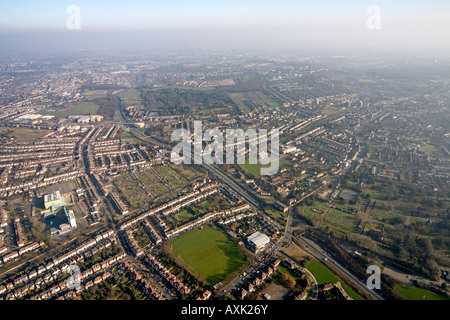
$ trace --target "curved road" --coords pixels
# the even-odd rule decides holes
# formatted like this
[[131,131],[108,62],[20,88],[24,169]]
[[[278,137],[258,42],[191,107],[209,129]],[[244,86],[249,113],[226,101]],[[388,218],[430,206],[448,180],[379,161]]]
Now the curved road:
[[349,281],[345,279],[341,279],[347,282],[347,284],[352,284],[356,287],[374,300],[385,300],[378,293],[374,291],[369,289],[366,285],[365,281],[361,283],[360,279],[350,271],[343,266],[329,255],[323,248],[313,241],[302,236],[296,238],[302,246],[304,250],[310,254],[319,261],[324,260],[328,261],[338,271],[350,280],[350,283],[348,283]]

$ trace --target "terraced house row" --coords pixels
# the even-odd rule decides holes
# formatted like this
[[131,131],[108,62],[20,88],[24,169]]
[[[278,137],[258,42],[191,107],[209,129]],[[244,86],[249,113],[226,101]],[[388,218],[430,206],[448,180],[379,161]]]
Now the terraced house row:
[[142,290],[144,294],[148,297],[153,300],[164,300],[163,296],[160,294],[158,292],[151,284],[147,279],[146,279],[127,262],[123,262],[119,264],[119,268],[128,274],[130,277],[140,290]]
[[82,175],[84,173],[78,170],[67,173],[46,178],[40,178],[34,181],[14,184],[15,185],[0,188],[0,195],[5,196],[12,195],[19,192],[35,189],[50,185],[67,181],[72,180]]
[[[64,273],[67,272],[69,267],[74,264],[82,264],[87,259],[97,253],[111,246],[115,239],[106,238],[99,241],[97,245],[72,258],[71,260],[58,266],[50,262],[44,265],[41,265],[24,274],[17,276],[13,279],[7,279],[0,287],[0,297],[7,299],[17,299],[22,298],[27,294],[31,293],[31,291],[37,292],[49,287],[55,282],[59,282],[50,288],[45,290],[44,296],[51,297],[55,294],[65,289],[66,284],[59,280],[65,278]],[[80,279],[83,280],[90,276],[94,276],[108,268],[113,266],[114,263],[122,259],[126,256],[123,252],[97,263],[90,268],[84,271],[80,275]]]
[[217,186],[214,184],[209,184],[199,189],[179,197],[169,202],[159,206],[146,212],[141,214],[126,221],[120,226],[120,230],[124,230],[150,216],[152,216],[168,208],[170,208],[185,200],[196,196],[200,194],[204,194],[208,192],[211,188],[215,188]]
[[241,212],[246,210],[250,210],[251,206],[249,204],[245,204],[240,206],[229,209],[213,212],[207,214],[191,222],[189,222],[166,233],[166,236],[169,238],[175,236],[180,233],[186,231],[210,221],[216,218],[223,217]]
[[142,222],[144,228],[156,244],[158,244],[162,242],[162,238],[153,226],[148,220],[149,219],[144,219]]
[[150,254],[146,254],[145,261],[151,266],[166,280],[175,288],[177,289],[180,294],[184,295],[189,293],[190,289],[186,286],[172,274],[155,258]]
[[126,253],[120,253],[100,263],[95,264],[95,265],[79,274],[80,285],[73,288],[70,286],[70,282],[66,279],[41,292],[30,297],[30,300],[43,300],[55,298],[58,300],[68,300],[81,293],[82,291],[87,290],[94,285],[98,284],[111,276],[113,274],[109,270],[118,264],[118,262],[126,257]]
[[130,230],[126,230],[124,234],[125,238],[126,241],[129,247],[135,256],[138,257],[142,256],[144,253],[142,249],[139,246],[137,242],[134,238],[131,231]]

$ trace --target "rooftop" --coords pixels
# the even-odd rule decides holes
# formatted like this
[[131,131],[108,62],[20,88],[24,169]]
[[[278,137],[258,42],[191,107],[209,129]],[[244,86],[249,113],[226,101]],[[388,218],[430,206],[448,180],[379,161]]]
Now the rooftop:
[[263,247],[268,243],[270,242],[270,238],[264,234],[258,231],[248,237],[249,244],[250,243],[252,243],[255,247],[259,248]]

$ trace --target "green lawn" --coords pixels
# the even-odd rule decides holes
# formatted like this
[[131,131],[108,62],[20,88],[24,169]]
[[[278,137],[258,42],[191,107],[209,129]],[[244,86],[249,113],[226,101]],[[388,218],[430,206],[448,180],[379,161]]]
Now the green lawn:
[[135,138],[131,133],[127,132],[123,132],[120,134],[120,138],[123,139],[133,139]]
[[179,213],[176,215],[179,221],[182,222],[185,220],[192,218],[195,215],[191,213],[190,213],[185,210],[183,210],[183,211]]
[[352,289],[348,285],[335,275],[331,271],[318,261],[314,259],[308,264],[307,268],[314,276],[318,284],[331,283],[336,284],[339,280],[343,287],[350,297],[351,297],[355,300],[363,300],[363,298]]
[[14,137],[16,140],[21,141],[34,141],[39,139],[45,135],[51,132],[51,130],[42,130],[28,129],[18,128],[0,127],[0,132],[4,133],[6,135],[11,138]]
[[106,96],[108,92],[107,90],[90,90],[85,92],[84,91],[83,95],[88,96]]
[[293,279],[297,281],[298,280],[302,278],[296,275],[288,269],[280,264],[278,267],[279,271],[282,273],[290,275]]
[[431,291],[424,289],[406,285],[404,284],[399,284],[395,286],[395,290],[399,292],[402,296],[409,300],[450,300],[449,298],[439,295]]
[[100,107],[95,103],[89,102],[83,102],[76,105],[67,106],[67,108],[63,110],[57,112],[55,115],[59,116],[63,116],[63,117],[71,115],[89,115],[87,114],[95,115]]
[[238,247],[235,243],[227,238],[225,234],[220,231],[208,226],[204,226],[203,228],[192,231],[172,241],[171,246],[173,253],[177,259],[180,258],[183,264],[201,280],[209,285],[213,285],[225,279],[230,274],[238,270],[244,264],[245,260]]
[[[245,164],[240,164],[241,168],[242,168],[249,173],[254,176],[259,176],[261,173],[261,169],[262,167],[269,168],[271,164],[270,163],[266,165],[262,165],[258,163],[256,164],[250,164],[248,159],[247,159]],[[286,163],[278,160],[279,166],[279,170],[283,168],[288,164]]]
[[273,107],[281,106],[280,105],[280,103],[275,101],[269,101],[269,105]]
[[122,100],[129,101],[141,101],[141,98],[140,91],[135,89],[131,89],[120,93],[119,96]]
[[428,153],[434,152],[438,150],[438,147],[434,145],[428,144],[427,145],[421,146],[420,149],[425,152],[430,152]]

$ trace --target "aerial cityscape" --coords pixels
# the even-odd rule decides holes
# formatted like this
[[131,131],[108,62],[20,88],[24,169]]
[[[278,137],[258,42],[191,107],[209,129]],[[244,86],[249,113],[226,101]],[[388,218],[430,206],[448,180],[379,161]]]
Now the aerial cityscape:
[[[175,35],[167,44],[130,45],[135,41],[118,34],[114,46],[106,35],[96,44],[85,39],[66,47],[63,32],[45,46],[22,48],[30,35],[20,34],[6,22],[1,25],[0,42],[5,49],[0,55],[0,300],[191,300],[260,301],[262,305],[269,300],[363,300],[450,300],[450,51],[419,51],[340,49],[328,53],[322,48],[307,50],[279,45],[262,49],[257,45],[196,43],[189,47]],[[81,30],[72,30],[65,24],[67,4],[62,5],[63,28],[75,38],[83,33],[84,1],[80,1]],[[128,45],[122,50],[111,49],[122,41]]]

